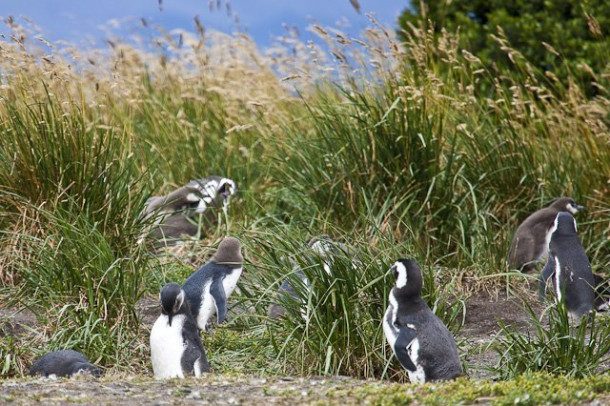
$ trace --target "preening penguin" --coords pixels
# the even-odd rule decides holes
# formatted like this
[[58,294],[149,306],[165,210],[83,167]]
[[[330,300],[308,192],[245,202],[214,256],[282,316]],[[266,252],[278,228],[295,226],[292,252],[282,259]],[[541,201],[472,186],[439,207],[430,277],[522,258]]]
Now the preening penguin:
[[389,304],[383,320],[383,328],[385,337],[402,366],[406,369],[411,382],[422,382],[453,379],[463,374],[455,340],[445,325],[431,310],[421,297],[422,281],[421,271],[416,261],[411,259],[398,259],[390,269],[395,278],[395,285],[389,296]]
[[177,240],[183,236],[204,236],[206,230],[217,224],[219,214],[217,209],[221,208],[226,217],[230,197],[236,192],[236,186],[233,180],[217,176],[212,176],[203,179],[195,180],[165,196],[150,198],[143,214],[145,220],[154,216],[154,223],[149,233],[153,239]]
[[154,373],[156,379],[176,378],[182,378],[186,375],[200,376],[202,372],[206,372],[210,370],[206,355],[196,323],[190,311],[188,303],[185,299],[185,293],[177,283],[168,283],[162,289],[160,294],[161,308],[161,314],[153,325],[150,336],[151,359]]
[[210,261],[190,276],[182,286],[199,328],[204,330],[209,331],[208,321],[215,312],[217,316],[217,323],[219,324],[225,321],[227,312],[227,300],[234,290],[243,269],[243,258],[239,240],[233,237],[226,237],[219,245],[216,252]]
[[82,353],[72,350],[62,350],[45,354],[40,358],[36,360],[30,370],[32,376],[39,374],[45,377],[57,377],[70,376],[81,373],[89,373],[95,376],[101,376],[103,373],[101,369],[90,363],[88,359]]
[[525,219],[518,227],[510,246],[508,257],[508,265],[524,272],[528,272],[535,269],[539,260],[545,260],[548,254],[548,246],[550,239],[550,230],[553,226],[557,214],[561,212],[567,212],[575,214],[585,208],[577,204],[572,198],[563,197],[556,200],[549,206],[535,212]]
[[541,299],[544,295],[547,281],[552,277],[553,288],[558,301],[563,301],[572,317],[578,319],[593,309],[596,298],[596,279],[592,272],[589,261],[577,234],[577,228],[575,218],[569,213],[561,212],[557,215],[550,232],[549,255],[546,264],[542,271],[539,282]]

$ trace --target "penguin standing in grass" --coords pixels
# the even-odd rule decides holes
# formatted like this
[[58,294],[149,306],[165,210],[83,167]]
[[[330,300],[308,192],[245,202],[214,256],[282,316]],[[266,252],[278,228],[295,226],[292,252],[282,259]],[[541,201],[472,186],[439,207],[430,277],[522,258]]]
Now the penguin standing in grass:
[[444,324],[431,310],[421,297],[422,281],[422,273],[416,261],[411,259],[400,259],[390,268],[396,280],[395,286],[391,291],[389,297],[389,305],[383,320],[383,326],[384,334],[394,353],[402,365],[407,371],[410,381],[421,383],[438,380],[451,380],[463,374],[455,340]]
[[186,375],[200,376],[202,372],[209,372],[210,369],[196,323],[191,313],[188,303],[185,299],[185,293],[177,283],[168,283],[162,289],[160,294],[161,308],[161,314],[153,326],[150,336],[151,358],[155,379],[182,378]]
[[243,270],[243,258],[239,240],[233,237],[226,237],[219,245],[216,252],[210,261],[189,277],[183,285],[183,289],[199,328],[209,333],[209,319],[216,313],[218,325],[225,321],[227,313],[227,300],[234,290]]
[[[313,264],[320,261],[324,270],[330,277],[336,257],[348,257],[352,259],[352,266],[355,270],[360,263],[357,258],[358,252],[355,248],[333,240],[330,236],[325,234],[320,236],[312,238],[307,244],[307,249],[303,255]],[[294,284],[300,284],[309,292],[311,288],[310,281],[295,261],[290,260],[292,267],[290,272],[295,277],[288,278],[283,281],[278,291],[278,296],[284,300],[289,297],[296,301],[300,299],[296,291]],[[279,303],[274,303],[269,307],[268,314],[269,318],[276,319],[282,317],[286,314],[286,309]],[[302,308],[302,317],[306,318],[306,309]]]
[[591,269],[589,261],[577,234],[577,228],[575,219],[570,213],[560,212],[556,217],[550,232],[549,255],[547,262],[542,271],[539,283],[541,300],[544,296],[547,282],[551,278],[557,300],[564,302],[570,315],[577,320],[592,310],[596,299],[595,287],[598,282]]
[[45,354],[36,360],[30,370],[32,376],[39,374],[43,376],[52,378],[76,375],[80,373],[89,373],[97,377],[102,375],[102,370],[96,366],[90,363],[86,356],[74,350],[61,350]]
[[573,198],[563,197],[556,200],[549,206],[533,213],[524,220],[519,226],[511,243],[508,256],[508,264],[512,267],[527,272],[535,270],[539,260],[546,260],[550,238],[550,231],[553,226],[557,214],[561,212],[567,212],[574,214],[585,209],[584,207],[577,204]]

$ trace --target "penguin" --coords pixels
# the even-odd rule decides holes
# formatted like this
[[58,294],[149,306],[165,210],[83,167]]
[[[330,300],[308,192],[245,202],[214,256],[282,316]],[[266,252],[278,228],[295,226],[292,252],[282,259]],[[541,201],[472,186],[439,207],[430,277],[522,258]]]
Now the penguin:
[[45,377],[55,378],[58,377],[71,376],[82,373],[89,373],[97,377],[101,376],[103,373],[100,368],[90,363],[86,356],[79,352],[72,350],[61,350],[45,354],[34,362],[29,372],[31,376],[39,374]]
[[463,374],[456,343],[453,337],[445,325],[432,311],[421,297],[422,281],[422,274],[419,266],[414,259],[398,259],[390,269],[395,278],[395,285],[392,289],[389,296],[389,304],[383,320],[383,329],[386,339],[402,366],[406,369],[411,382],[425,383],[429,381],[454,379]]
[[543,300],[547,282],[552,276],[552,283],[557,300],[565,303],[568,312],[574,319],[578,320],[584,315],[593,310],[596,299],[596,287],[598,282],[592,272],[590,264],[577,233],[577,227],[576,222],[572,214],[565,212],[558,212],[550,232],[549,254],[547,262],[541,273],[539,281],[539,297]]
[[[286,278],[282,283],[279,288],[278,293],[279,297],[286,297],[290,296],[293,300],[300,301],[299,296],[293,286],[294,280]],[[278,303],[273,303],[269,308],[268,313],[268,317],[272,319],[277,319],[285,316],[286,312],[286,308]],[[294,276],[299,279],[307,291],[311,290],[308,278],[306,276],[298,267],[293,268]]]
[[[354,248],[342,243],[334,241],[330,236],[325,234],[309,240],[305,254],[306,258],[315,264],[317,260],[321,260],[324,271],[329,275],[333,274],[331,268],[335,256],[344,255],[353,259],[352,267],[355,269],[359,261],[356,259],[358,251]],[[297,280],[287,278],[282,283],[278,291],[279,297],[291,296],[294,300],[299,300],[298,295],[293,285]],[[306,275],[295,262],[291,259],[292,269],[295,277],[298,278],[307,291],[311,290],[311,285]],[[275,319],[282,317],[286,314],[286,309],[278,303],[273,303],[268,310],[268,317]],[[303,310],[302,315],[307,314]]]
[[[163,240],[170,242],[174,242],[184,236],[201,237],[205,236],[205,229],[201,229],[202,225],[208,227],[214,226],[218,221],[216,209],[221,208],[226,218],[230,197],[236,193],[236,185],[233,180],[217,176],[211,176],[206,178],[191,181],[186,185],[179,188],[166,196],[154,197],[149,199],[143,213],[144,222],[154,216],[153,224],[146,233],[156,241]],[[140,238],[139,243],[143,242],[144,238]]]
[[552,228],[554,220],[559,212],[568,212],[574,215],[580,211],[584,210],[585,207],[577,204],[574,199],[567,197],[563,197],[557,199],[547,207],[533,213],[524,220],[518,227],[510,246],[507,262],[511,268],[518,269],[523,272],[529,272],[535,270],[540,261],[545,261],[548,254],[548,247],[550,236],[549,230]]
[[151,329],[150,338],[151,359],[155,379],[183,378],[187,375],[193,375],[200,378],[202,372],[210,372],[209,366],[196,322],[185,299],[185,292],[177,283],[168,283],[160,291],[161,313]]
[[225,321],[227,313],[227,300],[234,290],[243,270],[243,258],[239,240],[233,237],[226,237],[219,245],[216,252],[211,259],[188,278],[183,285],[186,296],[198,326],[201,330],[210,331],[208,323],[214,312],[217,316],[217,323],[219,324]]

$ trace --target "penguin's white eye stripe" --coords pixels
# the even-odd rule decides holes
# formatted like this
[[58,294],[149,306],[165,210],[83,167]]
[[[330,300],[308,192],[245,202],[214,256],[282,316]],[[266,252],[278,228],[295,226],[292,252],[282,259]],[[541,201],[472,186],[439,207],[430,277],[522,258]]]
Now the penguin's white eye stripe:
[[405,266],[400,262],[396,262],[394,265],[395,269],[398,274],[396,281],[396,287],[401,288],[403,288],[407,283],[407,271]]
[[185,293],[184,295],[184,290],[181,290],[179,294],[177,295],[175,305],[175,310],[178,311],[181,307],[184,301]]

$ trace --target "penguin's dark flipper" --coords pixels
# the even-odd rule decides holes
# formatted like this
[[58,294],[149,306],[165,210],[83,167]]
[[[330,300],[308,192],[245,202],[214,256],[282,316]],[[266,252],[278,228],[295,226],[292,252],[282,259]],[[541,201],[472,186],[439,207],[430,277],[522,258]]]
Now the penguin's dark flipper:
[[554,275],[555,271],[555,266],[556,268],[554,257],[550,254],[548,260],[542,271],[539,280],[539,291],[538,298],[540,302],[544,302],[546,291],[546,281]]
[[400,331],[396,341],[394,345],[394,350],[397,357],[402,366],[406,369],[411,372],[416,371],[416,367],[413,363],[408,353],[407,348],[416,337],[415,330],[411,328],[407,328],[403,327]]
[[209,372],[210,368],[207,359],[205,351],[201,339],[199,331],[195,327],[196,327],[194,323],[189,330],[183,331],[183,335],[186,345],[184,352],[181,359],[182,370],[190,374],[196,374],[196,369],[198,368],[200,372]]
[[201,357],[201,351],[195,346],[189,344],[186,349],[185,349],[181,359],[181,366],[183,371],[190,374],[194,374],[194,365]]
[[210,293],[214,300],[217,312],[217,323],[219,324],[225,321],[227,312],[226,299],[226,295],[225,293],[222,279],[218,278],[219,279],[214,280],[210,287]]

